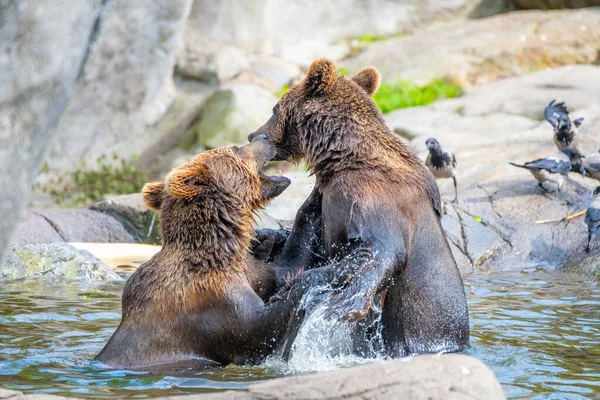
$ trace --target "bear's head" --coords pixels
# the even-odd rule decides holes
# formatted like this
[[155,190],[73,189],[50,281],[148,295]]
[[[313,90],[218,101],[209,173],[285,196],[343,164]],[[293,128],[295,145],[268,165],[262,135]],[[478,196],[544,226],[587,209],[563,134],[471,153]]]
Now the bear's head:
[[[380,112],[371,98],[380,85],[380,73],[373,67],[364,68],[351,78],[347,78],[337,73],[335,64],[327,59],[317,59],[311,65],[305,78],[287,91],[273,109],[273,115],[263,126],[249,136],[250,141],[257,135],[263,134],[277,146],[276,160],[296,161],[304,157],[306,152],[314,153],[312,147],[317,146],[328,145],[327,141],[346,141],[351,139],[331,136],[331,132],[342,134],[351,130],[361,129],[361,125],[365,126],[384,123]],[[336,143],[330,143],[334,148]]]
[[206,231],[211,227],[236,233],[252,217],[252,213],[266,206],[270,200],[282,193],[290,185],[290,180],[282,176],[266,176],[259,170],[274,157],[276,151],[274,145],[262,134],[253,139],[251,143],[242,147],[230,146],[204,152],[188,162],[176,168],[168,174],[164,182],[148,183],[143,187],[143,197],[146,205],[152,209],[161,211],[161,229],[164,242],[184,238],[195,240],[194,234],[198,229]]

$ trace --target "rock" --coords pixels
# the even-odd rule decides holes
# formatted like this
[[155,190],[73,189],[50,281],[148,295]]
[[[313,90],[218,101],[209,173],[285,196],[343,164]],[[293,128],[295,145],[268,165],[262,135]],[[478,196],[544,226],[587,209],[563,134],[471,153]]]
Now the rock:
[[[392,130],[409,140],[413,148],[424,159],[426,155],[425,140],[429,137],[436,137],[445,148],[454,152],[458,162],[458,183],[460,187],[514,176],[515,168],[508,165],[508,161],[526,161],[550,154],[556,150],[552,137],[552,127],[543,117],[544,107],[554,98],[565,100],[573,118],[582,116],[586,118],[580,130],[582,140],[581,149],[587,153],[597,151],[600,140],[600,132],[595,128],[600,121],[600,102],[597,95],[600,91],[600,66],[569,66],[553,69],[547,69],[519,77],[513,77],[466,90],[462,97],[438,101],[428,106],[402,109],[391,112],[384,117]],[[439,180],[440,188],[452,192],[452,180]]]
[[[116,153],[119,158],[128,160],[134,153],[142,157],[149,148],[162,139],[155,126],[169,109],[175,97],[173,74],[176,55],[182,42],[183,33],[191,6],[191,0],[157,0],[149,3],[133,1],[112,1],[96,33],[97,40],[71,102],[61,122],[46,161],[50,170],[69,170],[84,160],[92,166],[100,155]],[[46,16],[53,28],[62,24],[61,20],[68,12],[53,18]]]
[[35,213],[45,218],[55,229],[64,241],[69,242],[95,242],[110,243],[135,242],[134,238],[119,221],[111,216],[98,211],[81,209],[61,209],[57,210],[40,210]]
[[596,0],[512,0],[513,3],[522,9],[537,9],[546,10],[550,9],[573,8],[579,8],[596,6],[600,6],[600,1]]
[[21,218],[15,230],[12,243],[14,245],[37,244],[63,242],[65,241],[47,219],[35,212],[29,211]]
[[[539,221],[559,219],[587,208],[592,198],[590,190],[572,180],[563,189],[562,193],[556,192],[545,194],[537,187],[537,183],[527,171],[515,171],[513,179],[486,182],[469,187],[461,191],[461,200],[459,204],[446,204],[449,213],[443,219],[443,224],[449,238],[470,261],[477,268],[487,268],[520,269],[528,267],[541,267],[551,269],[571,268],[587,260],[600,257],[600,247],[588,253],[584,252],[587,236],[587,228],[582,217],[569,222],[535,223]],[[600,267],[594,271],[587,271],[600,277]],[[448,223],[448,219],[456,220],[455,224]]]
[[116,196],[95,204],[89,209],[99,211],[112,217],[119,221],[133,237],[135,241],[153,244],[160,243],[158,228],[158,213],[148,208],[145,204],[141,193],[135,194]]
[[226,145],[247,143],[248,134],[259,128],[266,121],[271,117],[273,107],[279,99],[271,92],[260,87],[244,84],[234,84],[222,88],[210,97],[203,108],[198,120],[192,127],[191,131],[198,139],[198,144],[206,148],[215,148]]
[[100,0],[65,1],[41,0],[33,3],[11,0],[0,5],[0,109],[0,185],[3,189],[0,204],[0,263],[5,249],[11,241],[11,235],[22,209],[27,202],[31,187],[56,127],[68,103],[94,41],[96,24],[105,3]]
[[27,245],[13,248],[6,259],[5,263],[0,267],[0,281],[19,279],[33,279],[42,278],[46,280],[75,280],[83,282],[104,282],[122,280],[112,269],[87,251],[79,250],[65,243],[55,243],[52,244]]
[[188,147],[195,142],[195,137],[189,133],[189,129],[197,118],[206,101],[214,91],[214,87],[193,81],[182,81],[176,78],[175,82],[177,90],[174,101],[158,123],[154,126],[156,141],[148,146],[140,158],[140,167],[146,170],[151,174],[163,176],[172,169],[170,168],[165,169],[163,164],[161,170],[161,159],[168,153],[185,151],[180,147]]
[[[234,0],[220,1],[198,0],[193,3],[186,39],[186,48],[192,55],[182,57],[192,59],[208,71],[214,70],[219,80],[226,80],[250,65],[252,54],[268,54],[298,64],[307,66],[313,60],[326,54],[331,58],[341,58],[350,49],[345,39],[356,38],[365,34],[382,36],[409,31],[418,26],[465,19],[482,3],[490,0],[456,0],[441,2],[425,2],[417,0],[394,1],[384,0],[363,1],[355,0],[345,0],[334,2],[310,0],[301,3],[291,0],[268,2],[257,0],[246,1],[241,4]],[[219,55],[222,50],[226,56]]]
[[[375,65],[381,72],[385,82],[394,82],[398,79],[408,79],[423,83],[434,78],[446,78],[463,86],[481,84],[506,77],[525,74],[536,70],[570,64],[592,64],[598,61],[598,38],[600,34],[600,9],[585,9],[573,11],[533,11],[513,12],[483,19],[471,20],[437,29],[421,30],[410,36],[374,43],[356,56],[344,61],[341,65],[353,73],[366,65]],[[499,36],[504,40],[498,41]]]
[[459,354],[417,356],[413,358],[366,365],[322,373],[281,378],[255,384],[239,391],[196,396],[199,399],[321,399],[421,399],[425,400],[446,399],[505,399],[501,386],[490,369],[477,359]]

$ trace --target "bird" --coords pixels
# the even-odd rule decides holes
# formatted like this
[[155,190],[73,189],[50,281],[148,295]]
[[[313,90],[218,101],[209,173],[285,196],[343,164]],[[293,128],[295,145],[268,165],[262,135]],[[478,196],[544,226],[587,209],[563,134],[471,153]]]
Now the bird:
[[576,149],[578,149],[579,140],[577,128],[580,126],[584,119],[585,118],[579,118],[572,121],[569,117],[569,113],[564,102],[556,103],[556,100],[552,100],[545,108],[544,112],[545,118],[554,128],[554,141],[559,151],[569,147]]
[[[593,154],[588,154],[582,159],[580,164],[573,164],[570,170],[577,172],[581,174],[585,177],[589,177],[596,180],[600,181],[600,153],[595,153]],[[600,185],[595,190],[593,194],[600,193]]]
[[511,165],[527,169],[531,172],[535,179],[539,182],[538,185],[544,192],[549,190],[544,186],[544,183],[553,183],[557,185],[559,193],[561,191],[565,178],[570,170],[572,163],[579,162],[585,156],[576,149],[567,147],[549,156],[542,158],[523,164],[518,164],[510,162]]
[[587,243],[586,252],[590,250],[590,244],[594,239],[598,232],[600,228],[600,196],[596,196],[588,208],[585,215],[585,222],[588,227],[588,239]]
[[456,170],[457,162],[455,156],[451,153],[443,150],[443,149],[439,143],[435,138],[428,138],[426,143],[429,153],[426,159],[425,163],[429,170],[437,179],[452,178],[454,184],[455,196],[453,203],[457,203],[458,201],[457,183],[456,176]]

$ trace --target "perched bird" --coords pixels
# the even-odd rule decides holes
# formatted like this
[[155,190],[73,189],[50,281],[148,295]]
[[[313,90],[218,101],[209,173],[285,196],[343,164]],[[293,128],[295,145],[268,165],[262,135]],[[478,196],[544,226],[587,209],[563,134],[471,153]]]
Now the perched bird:
[[539,183],[538,186],[547,192],[548,188],[544,187],[544,183],[553,183],[557,185],[559,193],[562,189],[563,183],[571,168],[571,164],[580,161],[584,156],[578,150],[568,147],[549,156],[542,158],[523,164],[510,163],[511,165],[523,168],[528,169]]
[[597,234],[600,229],[600,196],[596,196],[588,208],[585,215],[585,222],[588,227],[588,240],[587,244],[586,251],[590,251],[590,244]]
[[429,153],[425,162],[426,165],[435,178],[441,179],[444,178],[452,178],[454,184],[455,194],[455,199],[451,202],[455,203],[458,202],[457,184],[456,177],[456,166],[457,164],[455,156],[451,153],[443,150],[438,141],[434,138],[428,138],[426,143]]
[[544,109],[545,118],[554,128],[554,142],[559,150],[569,147],[576,149],[578,148],[579,141],[577,128],[580,126],[584,119],[585,118],[579,118],[573,121],[571,121],[568,114],[569,114],[564,102],[557,103],[553,100]]

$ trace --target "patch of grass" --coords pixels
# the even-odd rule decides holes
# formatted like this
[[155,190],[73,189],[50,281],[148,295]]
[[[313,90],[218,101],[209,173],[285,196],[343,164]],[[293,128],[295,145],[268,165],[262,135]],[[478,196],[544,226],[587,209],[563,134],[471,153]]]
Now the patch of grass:
[[290,88],[286,85],[283,85],[278,92],[275,92],[275,95],[279,98],[281,98],[289,89]]
[[58,176],[55,180],[44,187],[44,192],[49,193],[53,199],[58,205],[72,207],[84,207],[101,200],[108,194],[129,194],[139,192],[147,181],[147,173],[138,169],[139,159],[135,154],[130,161],[119,159],[117,155],[113,154],[112,159],[104,155],[97,159],[95,168],[88,168],[84,162],[72,172],[68,172]]
[[382,84],[374,96],[374,101],[384,114],[400,108],[419,106],[427,105],[441,98],[451,98],[460,96],[462,90],[460,86],[448,83],[440,79],[435,79],[423,86],[418,85],[406,80],[400,80],[394,84],[390,84],[386,83]]
[[397,34],[387,35],[365,34],[360,36],[356,39],[357,43],[361,45],[365,45],[373,43],[387,40],[391,38],[400,38],[406,35],[402,33],[395,33]]

